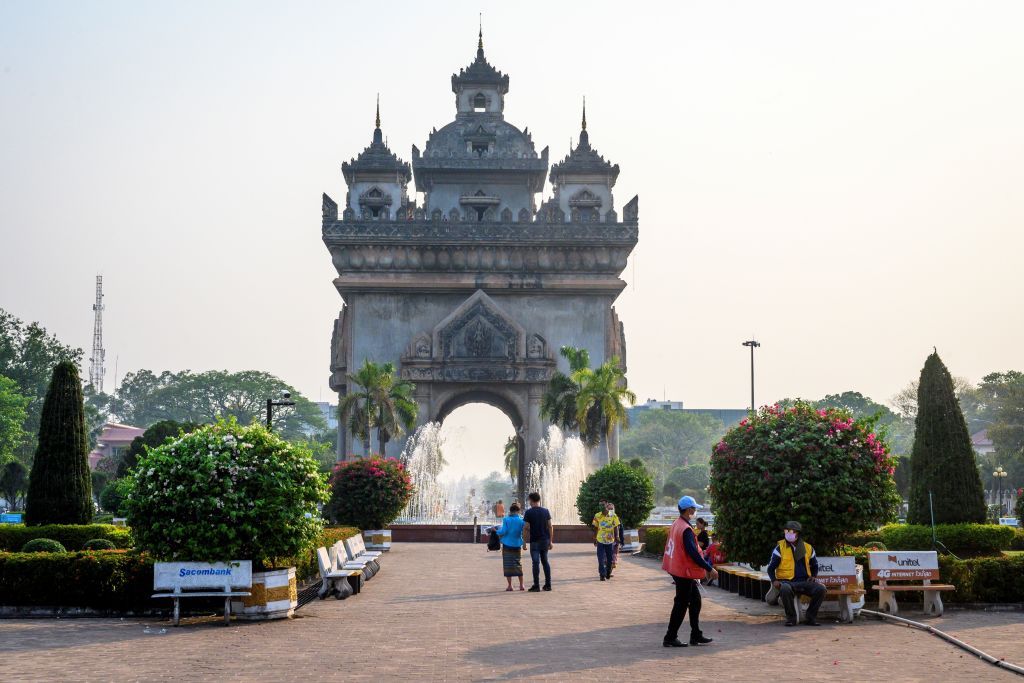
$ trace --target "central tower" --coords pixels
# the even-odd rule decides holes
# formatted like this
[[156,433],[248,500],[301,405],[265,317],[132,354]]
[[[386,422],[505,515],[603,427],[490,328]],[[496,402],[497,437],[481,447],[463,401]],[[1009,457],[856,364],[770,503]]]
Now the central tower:
[[[348,187],[344,209],[324,194],[322,235],[339,276],[333,282],[344,300],[332,338],[331,388],[343,396],[348,391],[347,375],[365,360],[394,363],[403,377],[415,382],[420,423],[443,420],[453,409],[470,402],[490,403],[505,412],[515,426],[520,440],[520,473],[533,460],[546,426],[539,413],[540,399],[556,366],[568,367],[557,351],[563,344],[586,348],[595,366],[614,356],[625,366],[624,332],[612,305],[626,284],[619,277],[638,238],[638,200],[635,196],[617,215],[611,194],[620,170],[591,148],[584,112],[578,146],[550,169],[551,195],[537,207],[548,173],[548,148],[538,153],[528,132],[506,122],[503,111],[510,80],[486,60],[481,35],[474,62],[450,78],[456,106],[455,120],[430,134],[422,152],[413,145],[411,169],[384,144],[379,115],[370,146],[341,168]],[[344,432],[339,437],[339,457],[362,453],[363,445]],[[593,455],[592,468],[599,465],[618,450],[614,442]],[[423,201],[407,196],[410,175]],[[398,455],[404,443],[388,442],[388,455]]]

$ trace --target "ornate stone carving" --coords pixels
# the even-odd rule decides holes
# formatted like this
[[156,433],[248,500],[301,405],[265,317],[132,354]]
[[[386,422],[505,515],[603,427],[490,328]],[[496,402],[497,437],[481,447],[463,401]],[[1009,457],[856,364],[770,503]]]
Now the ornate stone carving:
[[409,355],[415,358],[424,359],[429,359],[432,354],[432,347],[431,334],[423,333],[417,336],[410,348]]
[[323,204],[322,208],[324,221],[336,221],[338,218],[338,206],[336,202],[324,192],[323,197]]
[[531,359],[537,359],[545,357],[546,341],[538,334],[531,334],[527,342],[527,357]]
[[623,221],[629,223],[634,223],[638,222],[638,196],[634,196],[623,208]]

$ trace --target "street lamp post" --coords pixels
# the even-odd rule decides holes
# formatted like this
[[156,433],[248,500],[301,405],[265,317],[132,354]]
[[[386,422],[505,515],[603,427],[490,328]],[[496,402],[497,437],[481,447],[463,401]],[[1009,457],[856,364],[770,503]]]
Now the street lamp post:
[[997,492],[997,499],[1001,517],[1006,513],[1003,507],[1003,479],[1009,474],[999,465],[992,474],[994,483],[998,485]]
[[273,407],[281,407],[294,406],[295,402],[290,400],[290,392],[284,391],[286,392],[282,392],[281,399],[276,401],[269,397],[266,402],[266,427],[268,431],[272,431]]
[[750,348],[751,366],[751,410],[753,413],[756,409],[754,393],[754,349],[761,346],[761,344],[755,340],[749,340],[742,343],[743,346]]

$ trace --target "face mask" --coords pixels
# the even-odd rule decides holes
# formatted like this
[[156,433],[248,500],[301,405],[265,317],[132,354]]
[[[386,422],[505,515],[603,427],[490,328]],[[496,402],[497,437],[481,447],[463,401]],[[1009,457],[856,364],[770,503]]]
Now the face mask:
[[787,542],[794,543],[797,539],[797,533],[790,531],[786,531],[784,535]]
[[614,508],[608,508],[607,512],[609,515],[613,515],[615,512]]

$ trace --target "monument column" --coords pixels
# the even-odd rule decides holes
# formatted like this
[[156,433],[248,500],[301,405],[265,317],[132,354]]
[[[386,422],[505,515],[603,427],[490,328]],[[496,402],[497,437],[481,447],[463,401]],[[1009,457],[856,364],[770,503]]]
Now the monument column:
[[537,459],[539,441],[544,438],[545,425],[540,413],[540,406],[542,397],[546,388],[544,384],[530,384],[527,388],[527,408],[525,418],[525,433],[524,438],[525,444],[523,461],[520,465],[520,475],[518,479],[519,487],[519,500],[525,504],[525,483],[529,465]]

